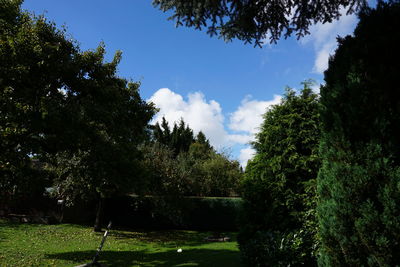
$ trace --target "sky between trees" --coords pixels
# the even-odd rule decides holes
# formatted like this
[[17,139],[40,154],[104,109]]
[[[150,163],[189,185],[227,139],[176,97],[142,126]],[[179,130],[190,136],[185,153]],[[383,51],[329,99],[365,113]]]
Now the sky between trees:
[[286,40],[282,38],[277,44],[266,44],[261,49],[235,41],[228,44],[216,38],[211,38],[204,33],[185,27],[175,28],[173,21],[167,21],[167,17],[171,15],[162,13],[151,5],[151,1],[117,1],[112,4],[108,1],[76,1],[26,0],[22,7],[39,15],[46,12],[46,16],[60,26],[65,24],[72,37],[78,40],[82,49],[97,47],[99,41],[104,41],[110,58],[116,50],[122,50],[123,56],[118,72],[121,76],[141,81],[141,94],[143,98],[153,101],[160,110],[153,122],[160,121],[163,115],[171,124],[182,117],[195,132],[202,130],[216,148],[230,150],[233,158],[238,159],[244,166],[253,153],[247,142],[252,141],[262,120],[261,116],[271,104],[278,104],[286,86],[300,89],[300,82],[312,77],[318,84],[323,82],[322,72],[326,69],[328,58],[336,48],[336,36],[350,34],[358,20],[355,15],[343,16],[339,20],[329,24],[319,24],[311,27],[311,34],[298,41],[295,37]]

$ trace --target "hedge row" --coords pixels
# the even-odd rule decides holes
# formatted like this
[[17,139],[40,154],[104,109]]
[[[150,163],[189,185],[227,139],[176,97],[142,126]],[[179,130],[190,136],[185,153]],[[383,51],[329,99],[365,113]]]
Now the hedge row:
[[150,228],[154,229],[159,228],[171,228],[201,230],[237,230],[237,219],[242,207],[242,199],[238,198],[207,198],[189,197],[178,199],[169,199],[154,197],[147,197],[143,198],[128,196],[106,200],[105,207],[105,220],[112,220],[116,225],[129,227]]
[[[122,227],[135,228],[160,229],[181,229],[204,230],[238,230],[237,220],[242,208],[242,198],[212,198],[188,197],[177,199],[171,199],[156,197],[147,197],[125,196],[105,200],[103,218],[104,224],[110,220],[113,221],[113,225]],[[78,203],[75,206],[62,208],[55,199],[44,197],[9,203],[8,202],[7,209],[1,207],[6,205],[0,205],[1,213],[13,213],[37,216],[49,216],[55,219],[51,221],[56,221],[60,219],[63,212],[63,223],[93,224],[95,216],[96,207],[96,203],[92,202]]]

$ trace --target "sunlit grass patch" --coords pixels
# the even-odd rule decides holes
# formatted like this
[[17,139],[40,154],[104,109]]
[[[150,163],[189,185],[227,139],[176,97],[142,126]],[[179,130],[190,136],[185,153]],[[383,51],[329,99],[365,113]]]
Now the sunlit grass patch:
[[[110,266],[240,266],[240,259],[236,241],[233,233],[226,234],[234,238],[230,242],[219,242],[213,243],[205,242],[204,238],[211,234],[207,232],[187,231],[135,231],[111,230],[100,257],[100,261]],[[89,262],[93,257],[102,237],[102,233],[94,233],[91,227],[67,224],[55,225],[25,224],[18,224],[0,220],[0,266],[73,266]],[[181,253],[176,252],[178,248],[182,249]]]

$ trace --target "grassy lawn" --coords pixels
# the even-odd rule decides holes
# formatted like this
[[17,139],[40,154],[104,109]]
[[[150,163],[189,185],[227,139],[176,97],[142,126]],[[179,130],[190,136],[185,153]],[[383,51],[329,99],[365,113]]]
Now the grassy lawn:
[[[233,242],[224,242],[210,243],[202,240],[210,235],[210,232],[183,231],[133,231],[111,230],[100,256],[100,261],[110,266],[240,266],[239,253],[233,232],[225,234],[233,238]],[[0,266],[73,266],[89,262],[93,257],[102,237],[103,233],[94,233],[90,227],[66,224],[58,225],[20,224],[0,220]],[[178,248],[182,249],[182,253],[177,253]]]

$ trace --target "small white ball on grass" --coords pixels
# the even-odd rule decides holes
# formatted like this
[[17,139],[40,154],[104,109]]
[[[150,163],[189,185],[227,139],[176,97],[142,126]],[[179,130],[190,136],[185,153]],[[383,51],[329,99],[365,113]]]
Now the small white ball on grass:
[[183,252],[182,251],[182,249],[180,248],[176,251],[179,253]]

